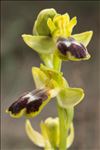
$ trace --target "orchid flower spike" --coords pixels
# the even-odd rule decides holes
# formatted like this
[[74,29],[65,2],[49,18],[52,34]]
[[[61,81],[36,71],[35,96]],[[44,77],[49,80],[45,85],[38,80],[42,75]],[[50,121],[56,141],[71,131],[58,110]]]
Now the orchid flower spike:
[[87,47],[93,35],[93,31],[88,31],[81,33],[77,34],[73,34],[73,30],[77,23],[77,18],[76,16],[71,19],[68,13],[62,14],[57,13],[56,9],[50,8],[52,9],[45,9],[41,11],[37,17],[33,26],[33,30],[32,35],[28,34],[23,34],[22,37],[25,43],[31,48],[38,53],[44,64],[41,64],[39,68],[37,67],[32,67],[32,73],[36,88],[23,94],[14,102],[10,105],[6,111],[11,117],[16,118],[22,117],[23,115],[27,117],[35,117],[40,114],[43,109],[48,103],[48,102],[56,97],[57,101],[58,114],[59,118],[52,118],[50,117],[45,120],[41,122],[40,126],[41,130],[41,135],[39,132],[35,131],[31,124],[29,120],[26,120],[25,128],[28,136],[33,143],[40,147],[45,148],[45,150],[54,150],[59,148],[61,150],[65,150],[70,147],[74,139],[74,129],[73,125],[74,107],[82,101],[84,97],[84,90],[80,88],[70,87],[67,81],[64,77],[61,71],[61,67],[62,61],[76,61],[87,60],[91,57],[88,51]]

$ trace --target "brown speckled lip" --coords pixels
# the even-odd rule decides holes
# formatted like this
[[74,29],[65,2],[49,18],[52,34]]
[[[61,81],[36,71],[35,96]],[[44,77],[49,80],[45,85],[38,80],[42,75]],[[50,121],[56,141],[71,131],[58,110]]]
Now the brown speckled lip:
[[[26,109],[26,113],[29,114],[29,113],[38,111],[40,106],[42,105],[43,101],[46,101],[44,100],[48,99],[48,94],[46,90],[42,89],[37,89],[31,92],[28,92],[19,97],[17,101],[16,101],[9,107],[8,111],[12,112],[11,113],[16,115],[16,114],[20,113],[21,110],[25,108]],[[37,98],[32,100],[33,97]]]
[[[87,53],[87,49],[85,48],[83,44],[79,43],[73,38],[69,37],[71,38],[59,38],[57,41],[57,47],[60,52],[64,55],[66,56],[68,51],[69,52],[72,53],[70,54],[77,58],[82,59],[80,58],[85,58]],[[68,47],[66,43],[67,42],[71,43],[70,44]]]

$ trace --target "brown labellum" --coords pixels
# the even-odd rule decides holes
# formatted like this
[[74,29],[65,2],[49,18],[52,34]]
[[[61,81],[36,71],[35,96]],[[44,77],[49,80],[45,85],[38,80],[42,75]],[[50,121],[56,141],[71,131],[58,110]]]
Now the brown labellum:
[[11,112],[11,113],[16,115],[16,114],[20,113],[21,110],[25,108],[26,109],[26,113],[29,114],[29,113],[38,111],[40,106],[42,105],[43,101],[47,100],[48,98],[48,94],[46,90],[42,89],[38,89],[34,90],[35,91],[25,93],[25,94],[18,98],[18,100],[13,103],[9,108],[8,111]]
[[57,47],[61,54],[64,54],[62,55],[67,56],[67,53],[70,52],[72,56],[73,56],[80,59],[83,58],[85,58],[87,54],[87,50],[84,46],[83,44],[79,43],[73,38],[69,37],[70,38],[59,38],[57,41]]

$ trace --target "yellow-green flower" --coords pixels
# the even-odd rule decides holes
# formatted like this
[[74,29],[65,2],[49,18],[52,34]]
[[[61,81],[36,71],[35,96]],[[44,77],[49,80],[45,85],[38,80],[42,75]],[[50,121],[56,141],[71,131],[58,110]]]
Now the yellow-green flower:
[[87,50],[87,46],[89,43],[92,37],[93,32],[91,31],[84,32],[79,34],[74,34],[73,36],[72,32],[74,27],[77,23],[77,18],[75,17],[74,16],[71,20],[70,18],[68,13],[67,13],[63,15],[59,14],[53,9],[45,9],[47,10],[42,10],[39,14],[36,20],[33,30],[33,35],[31,35],[23,34],[22,36],[26,44],[40,54],[45,55],[51,55],[56,53],[56,54],[60,59],[65,60],[70,60],[75,61],[86,60],[90,58],[90,55]]
[[69,107],[74,106],[80,102],[83,98],[84,97],[84,93],[82,89],[78,88],[70,88],[67,82],[64,78],[62,74],[52,69],[50,69],[43,65],[41,65],[40,68],[34,67],[32,69],[33,77],[35,82],[36,88],[36,89],[30,92],[25,93],[21,96],[13,103],[11,105],[7,110],[6,112],[10,114],[11,117],[18,118],[23,116],[24,115],[27,117],[34,117],[38,115],[42,110],[47,103],[53,98],[58,95],[58,102],[61,107],[65,108]]
[[[60,137],[59,124],[59,119],[57,118],[52,118],[51,117],[47,118],[44,122],[42,121],[40,125],[41,129],[41,134],[35,130],[34,129],[31,124],[29,120],[26,120],[26,124],[25,126],[26,132],[30,140],[35,144],[40,147],[46,148],[44,149],[47,150],[53,150],[53,148],[58,148],[59,146]],[[67,138],[66,141],[67,148],[69,148],[71,145],[74,139],[74,132],[73,123],[71,123],[69,129],[69,133]]]

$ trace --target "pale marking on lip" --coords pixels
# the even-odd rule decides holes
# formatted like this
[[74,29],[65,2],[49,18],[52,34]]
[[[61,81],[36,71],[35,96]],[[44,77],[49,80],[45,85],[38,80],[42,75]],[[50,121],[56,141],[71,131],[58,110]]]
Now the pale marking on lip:
[[66,47],[70,47],[71,43],[70,41],[65,41],[65,44],[68,46]]
[[48,91],[44,89],[40,91],[34,95],[33,96],[32,92],[28,93],[27,95],[23,96],[23,100],[25,98],[29,98],[27,104],[40,98],[41,98],[41,94],[44,92]]
[[23,99],[25,98],[29,98],[28,101],[28,103],[27,104],[37,99],[38,99],[38,97],[34,95],[34,97],[31,93],[30,91],[30,93],[24,96]]

